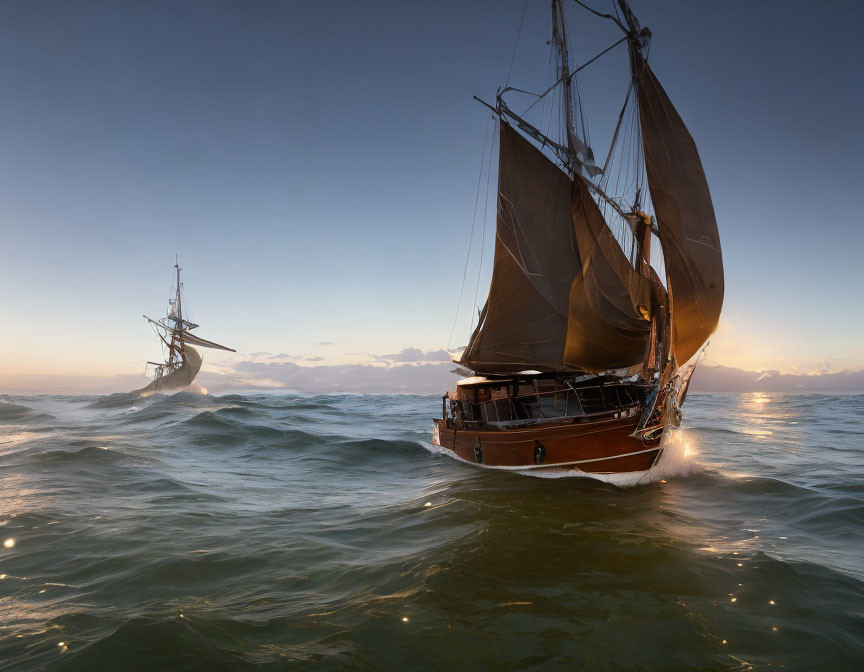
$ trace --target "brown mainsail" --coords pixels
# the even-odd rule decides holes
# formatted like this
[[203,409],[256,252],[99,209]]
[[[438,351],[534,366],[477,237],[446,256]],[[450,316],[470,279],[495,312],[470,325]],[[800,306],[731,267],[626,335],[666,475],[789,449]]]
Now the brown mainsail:
[[722,256],[718,229],[708,185],[695,142],[653,72],[637,49],[631,46],[631,63],[636,84],[642,140],[648,182],[665,260],[672,317],[672,338],[671,349],[676,365],[683,365],[698,351],[717,327],[724,297],[724,282]]
[[578,246],[581,263],[580,271],[573,280],[569,297],[569,315],[565,355],[566,362],[588,372],[600,372],[612,369],[628,367],[643,363],[647,357],[651,331],[651,283],[633,267],[611,232],[582,178],[577,177],[573,184],[572,195],[572,214],[574,235]]
[[571,178],[505,122],[500,123],[499,188],[495,256],[489,296],[479,325],[460,363],[481,373],[512,373],[524,370],[597,372],[636,365],[645,361],[650,335],[651,283],[632,266],[611,232],[582,177]]
[[[534,103],[554,90],[560,106],[559,139],[550,138],[524,117],[534,102],[519,116],[506,104],[504,94],[521,90],[505,86],[492,109],[499,127],[498,189],[494,262],[488,297],[477,326],[458,362],[474,372],[443,397],[442,419],[435,421],[432,442],[463,460],[499,469],[570,469],[605,473],[649,470],[659,459],[664,431],[679,424],[691,367],[680,368],[698,352],[717,325],[723,298],[723,269],[717,226],[706,180],[694,141],[642,56],[651,32],[641,28],[625,0],[618,0],[620,16],[600,15],[622,27],[626,36],[575,70],[570,67],[563,1],[552,0],[553,42],[558,58],[557,79]],[[625,40],[630,48],[631,81],[603,169],[594,164],[581,97],[575,91],[575,74]],[[665,285],[652,265],[651,245],[655,237],[663,252],[666,271]]]
[[571,218],[571,178],[505,122],[500,124],[499,170],[497,225],[493,273],[489,294],[481,320],[460,362],[475,371],[486,373],[509,373],[529,369],[544,371],[565,371],[574,369],[564,363],[570,286],[579,268],[579,260],[572,235]]

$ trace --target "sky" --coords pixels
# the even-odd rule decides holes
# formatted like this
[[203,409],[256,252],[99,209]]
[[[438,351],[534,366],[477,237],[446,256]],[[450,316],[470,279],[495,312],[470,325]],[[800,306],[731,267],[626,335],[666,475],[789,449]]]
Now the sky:
[[[250,372],[264,360],[303,367],[392,366],[416,361],[441,362],[441,349],[466,344],[473,300],[484,301],[494,232],[494,181],[483,244],[475,240],[460,317],[451,340],[490,116],[471,96],[492,100],[509,73],[510,85],[541,92],[548,84],[549,14],[547,0],[404,2],[86,1],[0,2],[0,388],[5,376],[139,376],[160,350],[142,315],[160,316],[170,293],[175,253],[180,258],[189,308],[202,336],[238,349],[237,356],[205,350],[205,372]],[[864,48],[857,32],[864,16],[861,2],[632,0],[633,11],[654,33],[649,60],[697,142],[712,193],[724,251],[726,298],[720,327],[706,353],[710,362],[742,369],[811,373],[864,368],[864,320],[861,207],[864,100],[860,69]],[[593,65],[585,84],[594,146],[608,142],[627,79],[623,44]],[[567,2],[572,52],[582,63],[620,37],[616,27]],[[592,7],[609,12],[612,0],[593,0]]]

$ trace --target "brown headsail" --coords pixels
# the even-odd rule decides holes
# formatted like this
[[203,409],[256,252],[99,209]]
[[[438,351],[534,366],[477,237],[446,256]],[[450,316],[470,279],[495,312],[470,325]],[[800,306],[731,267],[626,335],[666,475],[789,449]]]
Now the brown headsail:
[[698,351],[717,327],[724,297],[724,282],[722,258],[718,229],[708,185],[695,143],[672,103],[642,55],[631,45],[631,66],[636,83],[642,140],[647,176],[666,266],[669,300],[672,317],[672,336],[671,351],[675,365],[683,365]]

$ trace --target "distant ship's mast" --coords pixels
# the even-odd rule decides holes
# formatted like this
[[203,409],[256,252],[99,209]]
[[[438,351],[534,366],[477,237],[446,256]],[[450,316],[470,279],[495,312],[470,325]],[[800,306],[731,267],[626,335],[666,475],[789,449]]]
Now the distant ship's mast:
[[175,257],[176,281],[176,291],[174,300],[172,302],[172,314],[168,317],[173,319],[175,326],[171,333],[171,341],[169,347],[168,363],[171,368],[175,368],[180,365],[185,359],[183,336],[183,326],[181,289],[180,272],[181,268]]

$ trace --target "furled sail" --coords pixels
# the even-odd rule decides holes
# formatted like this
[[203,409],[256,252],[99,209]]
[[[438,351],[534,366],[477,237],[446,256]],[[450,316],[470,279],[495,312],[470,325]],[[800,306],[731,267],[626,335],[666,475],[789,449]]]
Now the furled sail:
[[572,371],[563,358],[567,332],[570,286],[579,269],[579,259],[572,237],[571,214],[571,178],[502,119],[500,127],[497,228],[492,281],[483,317],[460,361],[474,371],[486,373],[509,373],[530,369],[544,371]]
[[641,130],[647,176],[665,260],[672,320],[671,353],[679,366],[695,355],[717,326],[723,302],[724,284],[722,257],[717,225],[707,182],[695,143],[676,110],[643,57],[631,45],[631,63],[637,86]]
[[228,351],[232,352],[236,352],[236,350],[218,344],[199,337],[188,332],[185,332],[182,337],[185,344],[197,345],[203,347]]
[[569,314],[564,362],[588,372],[597,372],[640,364],[647,359],[651,334],[651,282],[633,268],[609,228],[583,180],[578,178],[573,182],[572,201],[573,230],[581,261],[581,269],[574,279],[569,293]]

